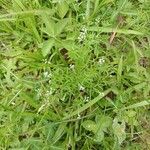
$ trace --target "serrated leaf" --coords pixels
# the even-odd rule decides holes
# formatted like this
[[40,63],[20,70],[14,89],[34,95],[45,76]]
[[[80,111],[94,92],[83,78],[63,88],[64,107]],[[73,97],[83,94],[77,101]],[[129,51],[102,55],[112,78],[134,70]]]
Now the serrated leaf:
[[49,40],[44,42],[42,48],[42,54],[44,57],[48,55],[51,49],[54,45],[54,39],[49,39]]
[[113,121],[113,126],[112,124],[114,134],[117,138],[118,139],[118,143],[121,144],[122,144],[122,143],[126,138],[125,126],[125,122],[123,121],[122,120],[120,124],[119,121],[116,117]]
[[68,4],[64,1],[63,2],[59,2],[57,5],[58,9],[58,13],[61,18],[65,18],[64,17],[67,13],[69,9],[69,8]]

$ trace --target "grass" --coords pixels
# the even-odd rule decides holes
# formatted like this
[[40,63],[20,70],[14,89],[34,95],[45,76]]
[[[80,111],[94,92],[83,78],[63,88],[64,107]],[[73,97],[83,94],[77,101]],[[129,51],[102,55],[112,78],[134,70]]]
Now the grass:
[[150,0],[83,0],[85,1],[76,0],[0,0],[0,101],[0,150],[7,150],[82,150],[146,150],[150,148],[150,117],[149,113],[150,95],[150,17]]

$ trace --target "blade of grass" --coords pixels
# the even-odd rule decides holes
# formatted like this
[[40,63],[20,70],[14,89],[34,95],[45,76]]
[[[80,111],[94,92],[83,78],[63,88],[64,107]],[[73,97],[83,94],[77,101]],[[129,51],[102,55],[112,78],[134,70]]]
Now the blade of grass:
[[139,72],[138,66],[139,66],[137,53],[135,44],[132,40],[132,44],[134,55],[135,63],[137,72]]
[[87,0],[86,11],[86,18],[88,21],[88,19],[90,15],[90,0]]
[[69,115],[63,118],[64,120],[67,119],[68,119],[82,112],[90,107],[96,103],[110,92],[110,89],[109,89],[105,91],[103,95],[101,95],[101,94],[92,100],[88,103],[86,104],[82,107],[69,114]]
[[123,57],[122,55],[119,61],[118,68],[117,79],[119,83],[121,80],[122,71],[123,63]]
[[52,10],[48,10],[36,9],[38,10],[34,9],[36,10],[31,10],[16,12],[14,12],[6,14],[0,15],[0,19],[3,19],[9,17],[14,17],[22,15],[26,15],[31,14],[36,15],[47,14],[51,15],[55,12]]
[[150,105],[150,100],[145,100],[143,101],[142,101],[138,103],[136,103],[132,105],[130,105],[122,109],[122,110],[131,109],[138,108],[139,107],[143,107],[149,105]]
[[89,26],[88,31],[103,32],[110,33],[114,32],[124,34],[128,34],[126,35],[130,34],[139,35],[144,35],[144,33],[138,31],[125,29],[113,29],[109,27],[97,27],[93,26],[95,27],[90,27]]

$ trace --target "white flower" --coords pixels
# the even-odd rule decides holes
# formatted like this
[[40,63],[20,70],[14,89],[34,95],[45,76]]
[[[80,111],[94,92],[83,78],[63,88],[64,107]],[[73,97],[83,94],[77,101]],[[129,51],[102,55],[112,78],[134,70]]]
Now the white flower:
[[45,78],[49,78],[53,75],[52,74],[46,71],[46,72],[43,73],[43,74]]
[[103,92],[99,92],[99,95],[102,97],[104,97],[104,93]]
[[98,62],[101,66],[103,63],[105,63],[105,58],[103,57],[101,57]]
[[43,59],[43,62],[46,64],[50,64],[51,62],[46,59]]
[[17,104],[15,102],[11,102],[11,103],[13,106]]
[[45,78],[46,77],[48,76],[48,72],[44,72],[43,74]]
[[90,100],[88,96],[85,96],[85,102],[88,102]]
[[46,92],[45,96],[48,97],[51,95],[52,95],[53,92],[51,88],[50,90],[46,91]]
[[79,87],[80,92],[81,91],[84,91],[85,89],[86,88],[81,85]]
[[79,42],[81,42],[85,40],[86,38],[87,33],[87,29],[84,25],[81,29],[80,34],[78,38]]
[[73,65],[75,64],[71,64],[69,65],[70,69],[72,69],[73,70],[75,66]]
[[77,119],[81,119],[81,115],[79,113]]
[[85,35],[87,33],[87,29],[84,25],[81,30]]

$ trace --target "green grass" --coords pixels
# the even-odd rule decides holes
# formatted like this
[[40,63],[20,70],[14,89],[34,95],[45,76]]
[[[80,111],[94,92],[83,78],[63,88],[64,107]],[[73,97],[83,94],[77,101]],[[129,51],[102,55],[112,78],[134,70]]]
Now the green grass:
[[148,150],[150,147],[150,114],[149,110],[150,98],[150,0],[46,0],[0,0],[0,150],[104,150]]

